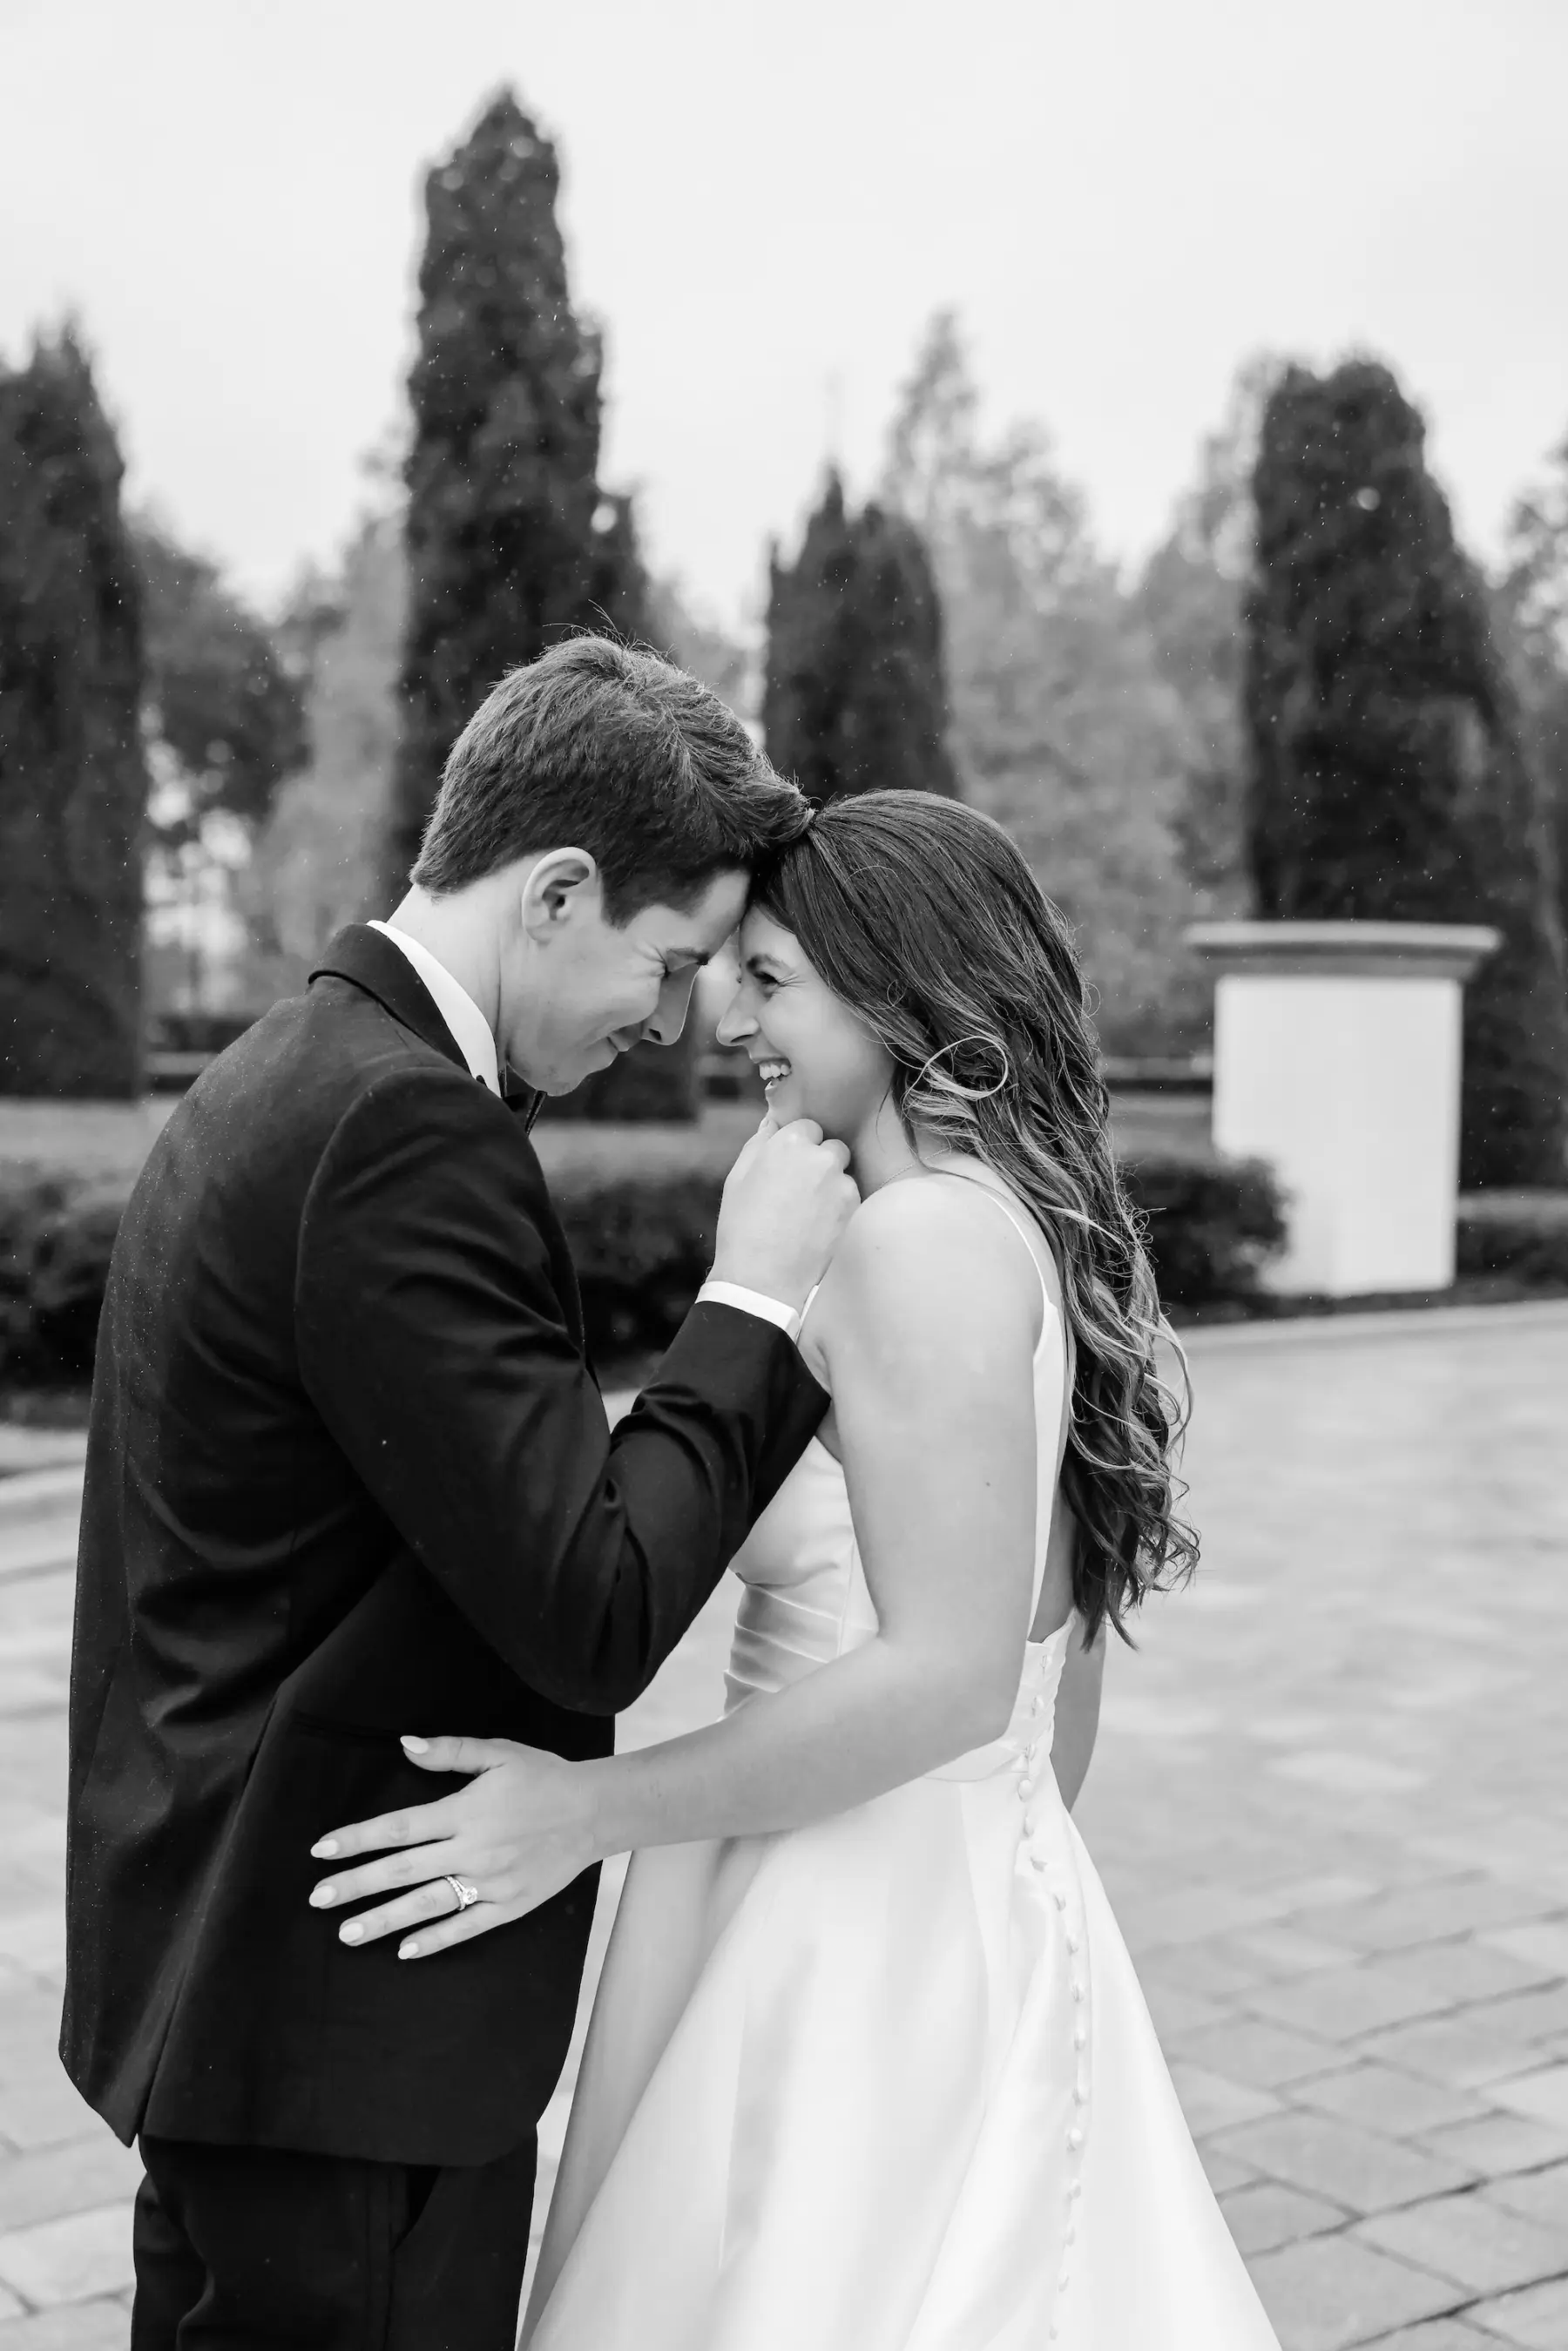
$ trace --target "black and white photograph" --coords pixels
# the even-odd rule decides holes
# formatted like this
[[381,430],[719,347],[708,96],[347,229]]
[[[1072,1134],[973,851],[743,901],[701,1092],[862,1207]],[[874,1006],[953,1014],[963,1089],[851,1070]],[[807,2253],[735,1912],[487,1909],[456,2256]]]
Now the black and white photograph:
[[0,0],[0,2351],[1568,2351],[1568,7],[1560,0],[792,2]]

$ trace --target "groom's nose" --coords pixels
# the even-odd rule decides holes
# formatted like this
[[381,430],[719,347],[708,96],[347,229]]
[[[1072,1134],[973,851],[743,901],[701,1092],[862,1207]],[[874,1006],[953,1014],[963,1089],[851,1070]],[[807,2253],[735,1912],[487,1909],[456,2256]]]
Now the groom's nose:
[[695,971],[670,976],[663,985],[655,1011],[643,1025],[641,1034],[643,1040],[664,1046],[673,1045],[683,1032],[689,1011],[695,980]]

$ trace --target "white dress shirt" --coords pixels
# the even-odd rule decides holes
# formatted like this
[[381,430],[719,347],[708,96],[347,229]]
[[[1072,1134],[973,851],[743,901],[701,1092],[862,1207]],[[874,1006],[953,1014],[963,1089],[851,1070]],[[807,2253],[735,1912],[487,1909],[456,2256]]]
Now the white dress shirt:
[[388,922],[374,920],[369,925],[393,942],[406,957],[424,985],[473,1075],[497,1094],[500,1093],[497,1045],[489,1024],[469,994],[444,966],[422,943]]
[[[500,1093],[497,1050],[493,1030],[473,998],[434,954],[412,935],[385,921],[374,920],[369,925],[392,941],[407,958],[426,988],[473,1075],[497,1094]],[[803,1316],[777,1300],[728,1282],[708,1280],[698,1292],[698,1302],[718,1303],[763,1319],[784,1332],[792,1341],[798,1339]]]

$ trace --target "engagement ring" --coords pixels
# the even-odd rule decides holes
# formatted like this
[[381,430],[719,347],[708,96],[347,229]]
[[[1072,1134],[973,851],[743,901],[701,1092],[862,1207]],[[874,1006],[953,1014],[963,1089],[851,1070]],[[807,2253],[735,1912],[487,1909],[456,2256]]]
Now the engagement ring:
[[457,1910],[461,1913],[479,1900],[478,1889],[454,1875],[447,1875],[444,1880],[450,1887],[455,1898]]

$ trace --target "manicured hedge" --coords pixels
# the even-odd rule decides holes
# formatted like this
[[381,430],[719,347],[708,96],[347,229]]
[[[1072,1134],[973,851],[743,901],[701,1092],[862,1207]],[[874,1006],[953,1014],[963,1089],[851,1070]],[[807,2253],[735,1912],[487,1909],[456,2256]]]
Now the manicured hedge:
[[1284,1245],[1285,1228],[1281,1194],[1270,1169],[1260,1164],[1150,1155],[1128,1162],[1123,1171],[1131,1195],[1146,1217],[1146,1238],[1164,1304],[1170,1309],[1244,1300],[1257,1290],[1263,1267]]
[[567,1095],[547,1098],[539,1116],[548,1123],[695,1123],[699,1112],[698,1061],[695,1025],[689,1022],[679,1041],[668,1048],[642,1045],[618,1057],[609,1069],[595,1073]]
[[40,1382],[78,1382],[90,1377],[96,1333],[112,1247],[125,1197],[121,1187],[78,1186],[47,1179],[0,1191],[0,1377]]
[[[650,1176],[556,1173],[553,1185],[573,1247],[592,1346],[601,1354],[663,1346],[678,1328],[710,1262],[722,1178],[709,1167]],[[1223,1165],[1173,1158],[1143,1160],[1125,1170],[1133,1197],[1147,1216],[1148,1240],[1166,1302],[1176,1307],[1245,1299],[1255,1288],[1261,1267],[1284,1239],[1279,1196],[1267,1169],[1249,1165]]]
[[[709,1266],[724,1170],[748,1123],[743,1115],[734,1135],[603,1130],[591,1139],[565,1128],[540,1136],[540,1144],[578,1266],[591,1346],[601,1364],[662,1347],[679,1326]],[[97,1320],[124,1190],[28,1179],[0,1194],[0,1378],[77,1382],[89,1376]],[[1166,1302],[1176,1308],[1245,1300],[1281,1235],[1278,1197],[1267,1171],[1255,1166],[1145,1157],[1128,1168],[1130,1189],[1147,1215],[1150,1243]]]
[[[536,1137],[577,1259],[591,1348],[602,1367],[660,1349],[676,1330],[708,1267],[724,1172],[750,1123],[745,1110],[731,1121],[709,1119],[701,1129],[553,1127]],[[17,1172],[0,1178],[0,1382],[79,1384],[90,1376],[97,1321],[125,1190],[123,1183],[92,1185]],[[1223,1316],[1301,1311],[1288,1301],[1258,1297],[1259,1274],[1283,1238],[1279,1196],[1267,1170],[1251,1165],[1146,1154],[1126,1167],[1129,1187],[1144,1213],[1164,1300],[1180,1321],[1217,1307]],[[1568,1293],[1568,1192],[1473,1195],[1461,1201],[1458,1231],[1458,1295],[1482,1299]]]
[[1457,1237],[1458,1272],[1461,1279],[1504,1276],[1543,1291],[1568,1291],[1568,1191],[1496,1192],[1479,1194],[1463,1204]]
[[685,1318],[711,1262],[722,1179],[709,1171],[694,1169],[686,1173],[590,1181],[580,1188],[556,1182],[554,1191],[576,1262],[591,1350],[599,1361],[664,1346]]

